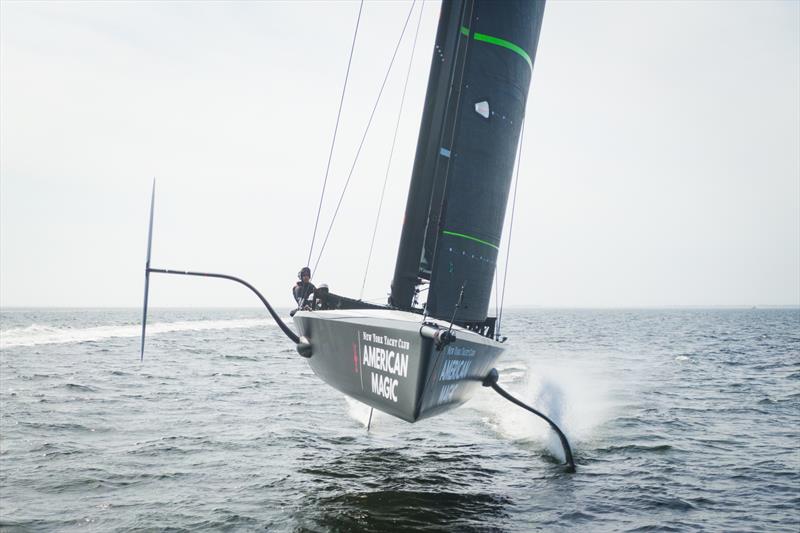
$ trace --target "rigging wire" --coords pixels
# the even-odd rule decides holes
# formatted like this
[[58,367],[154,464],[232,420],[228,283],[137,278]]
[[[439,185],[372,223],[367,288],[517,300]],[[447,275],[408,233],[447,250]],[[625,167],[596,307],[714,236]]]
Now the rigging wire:
[[495,270],[494,281],[495,287],[494,291],[495,301],[495,338],[496,340],[500,338],[499,323],[500,316],[499,307],[499,276],[496,267]]
[[370,127],[379,103],[398,51],[417,0],[413,0],[407,16],[401,33],[391,59],[366,127],[358,148],[352,165],[329,226],[313,270],[316,272],[337,215],[341,206],[343,199],[351,179]]
[[359,299],[363,297],[364,291],[378,227],[379,220],[383,203],[390,170],[394,152],[405,100],[411,70],[425,3],[425,0],[423,0],[421,6],[419,16],[405,80],[394,133],[382,189],[369,251]]
[[504,298],[506,286],[508,266],[511,246],[511,239],[513,230],[513,226],[519,178],[519,172],[521,164],[521,160],[524,134],[525,120],[524,115],[523,118],[521,128],[518,153],[517,158],[517,164],[513,196],[511,217],[509,227],[509,237],[507,251],[504,268],[504,274],[503,285],[500,304],[500,312],[497,320],[496,331],[499,334],[504,304]]
[[319,204],[307,260],[305,264],[308,266],[310,263],[323,201],[330,169],[339,124],[348,80],[351,65],[361,16],[363,8],[364,0],[361,0],[353,37],[345,78],[339,105],[334,132],[326,168]]

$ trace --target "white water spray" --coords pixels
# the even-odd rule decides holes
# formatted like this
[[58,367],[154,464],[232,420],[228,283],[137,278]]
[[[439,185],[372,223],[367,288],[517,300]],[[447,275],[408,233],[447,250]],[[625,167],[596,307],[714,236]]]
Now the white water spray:
[[[367,405],[347,396],[343,396],[347,404],[347,414],[354,420],[366,428],[369,422],[370,410],[371,408]],[[373,415],[373,425],[374,423],[378,412],[376,411]]]
[[[608,377],[585,361],[565,362],[549,361],[533,365],[523,372],[525,365],[499,366],[500,377],[499,384],[515,397],[548,416],[565,434],[575,452],[579,453],[581,444],[590,440],[598,427],[611,418],[612,406],[609,398]],[[469,404],[483,414],[482,420],[502,436],[517,441],[532,441],[538,443],[559,460],[565,460],[563,449],[557,435],[544,420],[516,406],[510,406],[506,400],[497,395],[484,394]]]
[[371,407],[363,403],[348,396],[343,395],[346,405],[346,414],[364,428],[370,427],[370,433],[387,434],[392,434],[402,429],[408,423],[400,419],[376,409],[372,412],[372,418],[370,423],[370,413]]

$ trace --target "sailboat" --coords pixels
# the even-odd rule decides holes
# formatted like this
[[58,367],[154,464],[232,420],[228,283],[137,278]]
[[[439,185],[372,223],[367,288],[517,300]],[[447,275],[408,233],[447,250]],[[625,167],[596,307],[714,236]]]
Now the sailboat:
[[506,346],[495,330],[496,320],[488,312],[506,210],[544,10],[544,1],[446,0],[442,3],[403,225],[389,300],[386,305],[378,305],[316,289],[312,303],[292,315],[297,334],[287,326],[257,289],[243,280],[229,275],[150,268],[154,191],[152,195],[145,280],[142,347],[144,353],[149,274],[158,273],[226,278],[243,284],[257,294],[283,332],[291,339],[318,377],[343,393],[369,406],[411,423],[454,409],[469,400],[482,386],[491,387],[505,397],[546,420],[561,439],[568,465],[575,470],[571,450],[563,432],[545,415],[515,399],[498,385],[498,373],[493,367]]

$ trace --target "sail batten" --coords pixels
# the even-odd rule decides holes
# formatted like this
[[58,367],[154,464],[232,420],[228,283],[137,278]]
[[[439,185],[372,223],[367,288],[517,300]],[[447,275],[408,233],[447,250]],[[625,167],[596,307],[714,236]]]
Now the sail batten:
[[471,235],[456,232],[452,231],[444,230],[441,232],[446,235],[452,235],[450,236],[460,237],[469,240],[480,243],[495,249],[495,250],[499,250],[499,246],[487,241],[478,238]]
[[524,49],[512,42],[504,39],[476,32],[473,37],[476,41],[480,41],[500,46],[508,49],[516,53],[525,60],[530,68],[533,69],[533,64],[531,58]]

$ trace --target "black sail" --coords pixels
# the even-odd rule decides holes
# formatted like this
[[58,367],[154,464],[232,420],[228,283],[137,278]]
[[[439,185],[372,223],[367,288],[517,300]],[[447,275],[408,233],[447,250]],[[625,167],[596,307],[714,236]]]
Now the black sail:
[[[441,166],[438,149],[441,144],[445,115],[455,107],[451,93],[453,88],[458,89],[461,81],[453,82],[456,75],[456,57],[460,41],[460,30],[464,15],[465,2],[461,0],[450,1],[445,0],[442,4],[419,135],[394,276],[392,284],[390,304],[403,309],[410,309],[414,300],[416,287],[420,278],[430,279],[430,265],[433,259],[432,249],[428,257],[424,256],[424,246],[429,214],[433,205],[432,198],[437,168]],[[436,217],[440,203],[436,203]]]
[[444,0],[442,7],[403,229],[392,287],[392,305],[411,309],[416,286],[423,280],[430,280],[425,313],[436,318],[451,318],[463,287],[463,300],[455,319],[461,323],[480,323],[486,319],[518,143],[544,10],[544,1]]

